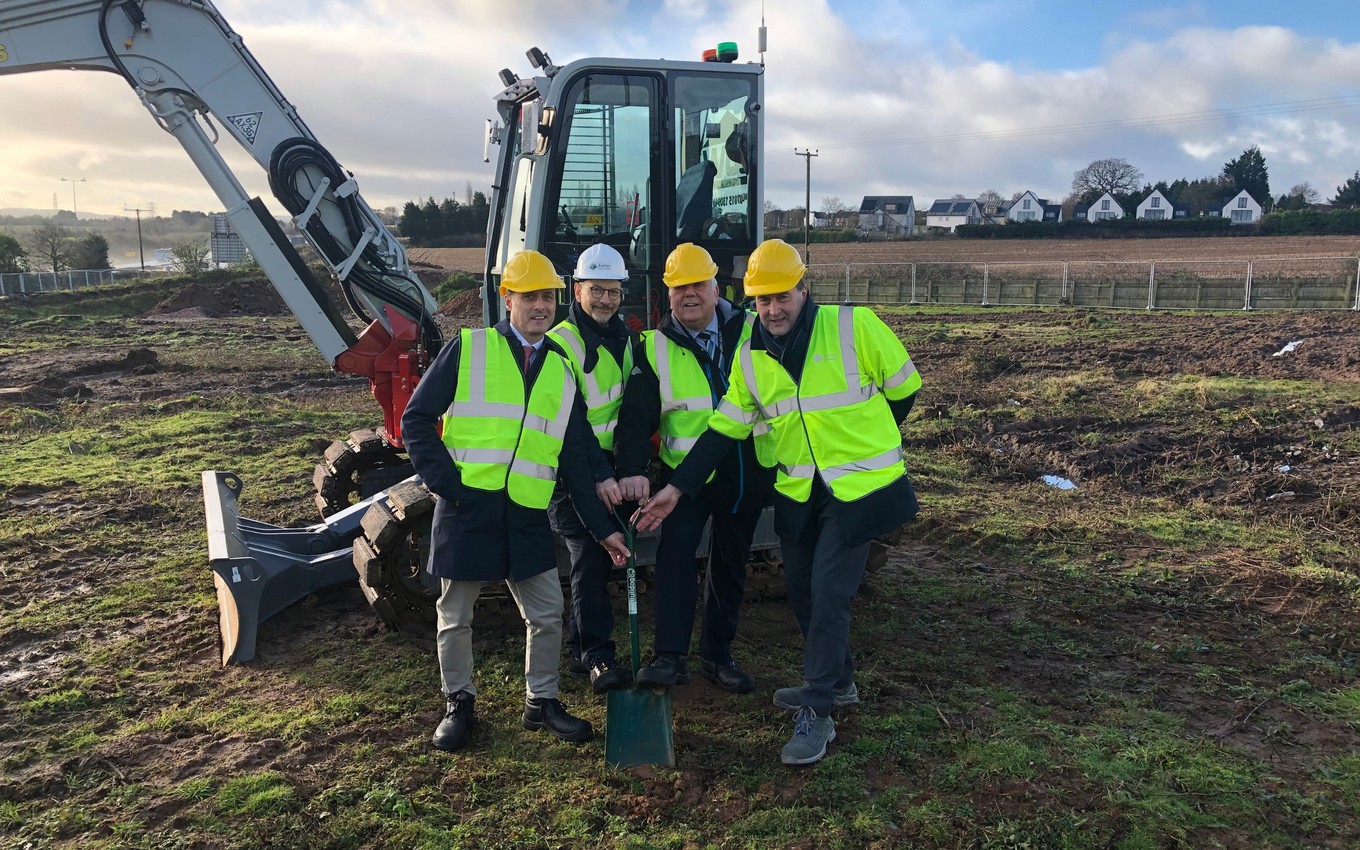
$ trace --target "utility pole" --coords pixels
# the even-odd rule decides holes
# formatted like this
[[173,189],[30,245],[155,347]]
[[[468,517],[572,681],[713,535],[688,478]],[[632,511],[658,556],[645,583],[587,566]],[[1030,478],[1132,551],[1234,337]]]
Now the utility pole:
[[806,162],[805,229],[804,263],[810,266],[809,231],[812,212],[810,206],[810,159],[819,155],[817,151],[805,149],[800,153],[795,147],[795,155],[804,157]]
[[139,256],[141,271],[145,271],[144,251],[143,247],[142,230],[140,222],[140,213],[144,211],[151,213],[154,212],[154,204],[149,204],[148,208],[130,207],[125,204],[124,211],[132,211],[136,213],[137,228],[139,248]]

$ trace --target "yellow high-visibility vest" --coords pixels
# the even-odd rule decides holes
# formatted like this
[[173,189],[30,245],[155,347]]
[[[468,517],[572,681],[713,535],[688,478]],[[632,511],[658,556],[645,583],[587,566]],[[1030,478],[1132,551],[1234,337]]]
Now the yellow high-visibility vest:
[[905,474],[900,432],[887,401],[903,399],[920,389],[921,378],[899,338],[869,308],[821,306],[815,315],[800,381],[796,383],[786,369],[765,350],[753,350],[748,342],[740,347],[729,390],[708,421],[710,427],[736,440],[756,431],[757,456],[764,465],[777,467],[776,490],[786,497],[803,503],[810,498],[813,478],[819,475],[835,499],[852,502],[892,483]]
[[[660,437],[659,456],[666,465],[673,469],[677,468],[707,428],[714,406],[713,392],[698,357],[687,348],[676,343],[658,329],[643,333],[643,343],[648,361],[658,379],[661,406],[660,425],[658,431]],[[749,339],[756,316],[747,313],[737,345]]]
[[633,367],[632,345],[626,342],[622,366],[602,343],[599,348],[595,370],[587,372],[584,367],[587,355],[584,339],[578,327],[574,323],[564,321],[547,333],[566,351],[577,384],[582,390],[590,424],[602,449],[612,451],[615,444],[615,432],[624,389]]
[[556,352],[542,347],[537,355],[543,362],[530,391],[526,393],[524,375],[514,353],[495,329],[461,330],[458,375],[454,400],[443,418],[442,438],[459,471],[464,487],[487,491],[506,490],[511,500],[527,508],[547,508],[552,494],[565,435],[576,394],[576,384],[566,360]]

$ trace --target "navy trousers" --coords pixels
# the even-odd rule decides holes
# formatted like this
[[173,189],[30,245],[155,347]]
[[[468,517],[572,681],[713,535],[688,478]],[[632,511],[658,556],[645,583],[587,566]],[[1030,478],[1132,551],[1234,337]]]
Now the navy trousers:
[[712,517],[709,558],[704,587],[704,610],[699,647],[700,656],[721,665],[731,660],[731,645],[735,637],[746,581],[746,565],[760,510],[737,512],[711,509],[704,500],[682,495],[673,511],[662,524],[656,566],[656,612],[655,652],[688,655],[696,610],[698,578],[696,552],[706,522]]
[[569,622],[566,642],[572,655],[580,657],[588,666],[596,662],[615,663],[615,644],[612,638],[614,619],[612,604],[608,592],[608,582],[613,566],[607,551],[591,537],[580,520],[565,490],[555,493],[549,508],[549,517],[552,530],[562,538],[569,552],[571,565],[570,582]]

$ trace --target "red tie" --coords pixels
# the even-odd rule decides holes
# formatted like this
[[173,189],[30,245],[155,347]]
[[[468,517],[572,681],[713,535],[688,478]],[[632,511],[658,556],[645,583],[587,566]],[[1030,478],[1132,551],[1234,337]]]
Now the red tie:
[[534,346],[528,345],[523,345],[524,355],[524,372],[527,375],[531,365],[535,351]]

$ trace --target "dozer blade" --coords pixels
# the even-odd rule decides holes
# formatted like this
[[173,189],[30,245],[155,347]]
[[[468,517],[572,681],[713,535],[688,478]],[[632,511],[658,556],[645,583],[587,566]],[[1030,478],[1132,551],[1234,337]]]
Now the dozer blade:
[[378,494],[325,519],[323,523],[303,528],[285,528],[240,517],[237,502],[243,486],[241,479],[232,472],[204,471],[202,475],[209,557],[217,593],[223,666],[253,659],[259,624],[292,604],[321,589],[358,580],[352,557],[352,543],[359,532],[361,516]]

